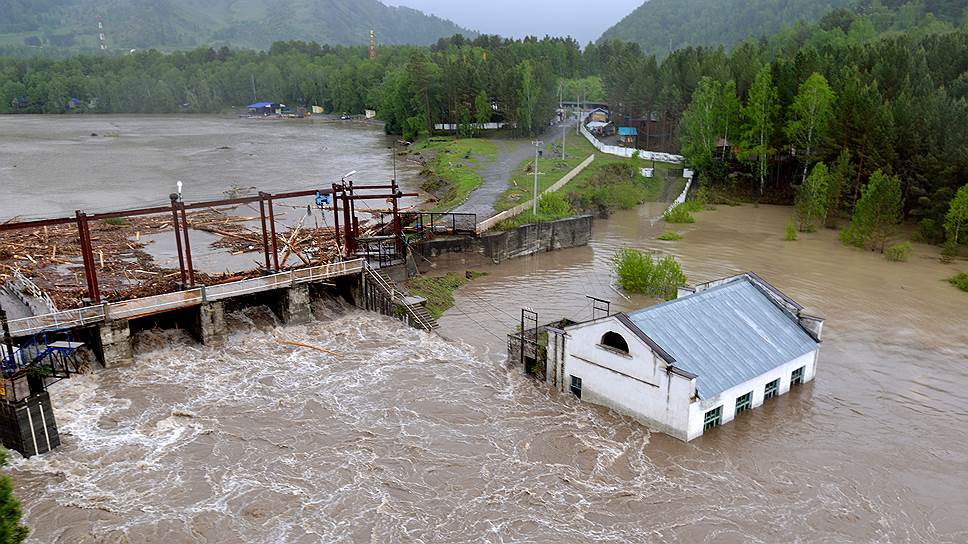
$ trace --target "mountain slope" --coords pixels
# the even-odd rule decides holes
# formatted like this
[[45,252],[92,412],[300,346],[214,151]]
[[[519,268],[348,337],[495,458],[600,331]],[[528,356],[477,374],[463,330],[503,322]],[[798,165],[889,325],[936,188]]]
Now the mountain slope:
[[838,20],[844,20],[846,10],[865,16],[878,33],[893,30],[905,31],[921,24],[929,26],[940,21],[955,25],[968,18],[968,0],[649,0],[603,34],[599,41],[618,39],[640,44],[647,53],[660,55],[686,46],[717,45],[731,46],[748,38],[773,35],[785,27],[792,27],[799,22],[810,23],[824,19],[828,26],[837,26]]
[[191,48],[203,45],[230,45],[266,49],[276,40],[302,40],[333,44],[368,44],[370,29],[375,30],[380,44],[430,44],[441,38],[459,33],[471,36],[475,34],[451,22],[405,7],[389,7],[375,0],[208,0],[201,2],[190,0],[0,0],[0,44],[22,45],[25,38],[36,44],[35,37],[47,45],[88,49],[97,47],[96,27],[98,15],[102,17],[109,48],[120,49],[155,47],[165,49]]
[[853,0],[649,0],[603,34],[601,40],[619,39],[639,43],[646,52],[660,54],[686,46],[722,44],[731,45],[751,36],[771,34],[798,21],[814,22],[833,9],[853,4]]

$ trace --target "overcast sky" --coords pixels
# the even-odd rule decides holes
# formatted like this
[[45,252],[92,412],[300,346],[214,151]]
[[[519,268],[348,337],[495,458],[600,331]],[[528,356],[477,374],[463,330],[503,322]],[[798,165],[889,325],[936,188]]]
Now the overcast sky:
[[604,31],[642,4],[644,0],[601,0],[594,2],[571,0],[382,0],[385,4],[407,6],[451,20],[464,27],[486,33],[513,37],[555,35],[572,35],[583,45],[598,38]]

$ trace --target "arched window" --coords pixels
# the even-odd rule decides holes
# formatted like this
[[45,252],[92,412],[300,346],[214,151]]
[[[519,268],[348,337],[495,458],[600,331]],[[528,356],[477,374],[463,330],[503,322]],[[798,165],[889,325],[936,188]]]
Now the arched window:
[[601,339],[601,345],[615,350],[627,355],[629,354],[629,347],[627,341],[620,334],[613,332],[606,332]]

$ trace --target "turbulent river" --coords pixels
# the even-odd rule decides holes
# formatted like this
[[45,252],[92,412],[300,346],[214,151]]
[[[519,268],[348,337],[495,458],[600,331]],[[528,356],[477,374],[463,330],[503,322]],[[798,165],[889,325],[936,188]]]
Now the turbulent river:
[[[140,333],[135,365],[76,377],[51,388],[64,444],[52,454],[14,462],[11,472],[35,543],[115,542],[302,543],[333,542],[517,542],[521,543],[646,542],[966,542],[968,532],[968,297],[942,280],[967,266],[938,264],[935,249],[918,245],[909,263],[889,263],[880,256],[840,246],[832,230],[806,235],[793,244],[780,240],[791,211],[774,207],[725,207],[701,213],[680,242],[656,242],[661,205],[649,205],[597,222],[590,246],[478,268],[489,274],[456,292],[457,305],[444,316],[440,336],[414,331],[395,321],[331,303],[317,307],[317,321],[308,326],[278,327],[269,312],[258,308],[231,316],[234,331],[226,349],[203,348],[175,331]],[[692,283],[752,269],[827,320],[817,380],[685,445],[628,419],[555,392],[504,367],[505,333],[517,323],[520,306],[534,307],[544,320],[591,317],[586,294],[612,300],[614,310],[637,308],[653,301],[624,298],[611,289],[610,256],[624,245],[658,250],[677,256]]]

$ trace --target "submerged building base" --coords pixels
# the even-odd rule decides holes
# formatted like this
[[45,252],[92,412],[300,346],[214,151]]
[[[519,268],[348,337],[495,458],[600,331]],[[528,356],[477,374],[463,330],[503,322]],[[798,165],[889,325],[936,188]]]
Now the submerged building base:
[[49,395],[46,391],[36,393],[21,401],[14,403],[0,402],[0,436],[4,447],[18,452],[25,457],[46,453],[60,445],[59,436]]

